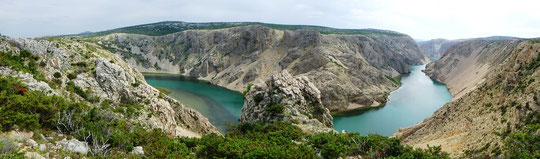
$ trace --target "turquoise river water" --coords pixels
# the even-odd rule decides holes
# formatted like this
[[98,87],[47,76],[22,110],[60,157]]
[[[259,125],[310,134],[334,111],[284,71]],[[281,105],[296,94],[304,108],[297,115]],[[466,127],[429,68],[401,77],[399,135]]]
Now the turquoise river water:
[[[390,94],[388,103],[383,107],[371,109],[351,115],[347,116],[334,117],[334,128],[339,131],[344,130],[351,132],[357,132],[364,135],[371,134],[378,134],[386,136],[390,136],[400,128],[413,125],[432,115],[433,112],[451,100],[451,96],[445,85],[430,79],[421,70],[425,68],[425,64],[424,65],[410,66],[411,73],[401,78],[402,86],[398,89]],[[207,117],[220,131],[224,132],[226,128],[226,123],[236,124],[241,114],[241,109],[243,105],[243,98],[240,93],[207,83],[191,79],[178,75],[145,75],[147,82],[152,86],[164,88],[172,92],[169,96],[178,100],[188,106],[197,110]]]

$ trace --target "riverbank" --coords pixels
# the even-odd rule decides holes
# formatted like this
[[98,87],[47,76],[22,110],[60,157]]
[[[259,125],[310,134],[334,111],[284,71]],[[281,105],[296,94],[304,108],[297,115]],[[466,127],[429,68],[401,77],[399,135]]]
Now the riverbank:
[[428,117],[439,108],[443,106],[447,102],[451,101],[451,96],[445,85],[431,79],[422,72],[426,65],[418,65],[414,66],[410,66],[411,74],[402,75],[400,82],[402,83],[401,87],[390,93],[388,102],[385,105],[372,108],[368,107],[365,109],[358,109],[352,112],[348,112],[333,113],[334,117],[334,128],[338,131],[344,130],[348,132],[357,132],[364,135],[371,134],[379,134],[385,136],[390,136],[400,128],[411,126],[419,122]]

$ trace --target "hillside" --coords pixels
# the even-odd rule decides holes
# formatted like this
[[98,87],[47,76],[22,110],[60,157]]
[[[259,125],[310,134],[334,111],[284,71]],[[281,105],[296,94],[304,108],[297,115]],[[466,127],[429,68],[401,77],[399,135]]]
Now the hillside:
[[433,39],[431,40],[418,42],[418,44],[421,50],[425,53],[431,58],[434,59],[438,59],[443,56],[446,51],[447,50],[452,46],[461,41],[463,40],[457,40],[437,39]]
[[511,156],[518,158],[528,158],[539,155],[538,148],[540,113],[540,43],[536,40],[506,40],[502,41],[472,40],[458,44],[449,49],[441,60],[429,64],[426,73],[436,80],[446,83],[455,97],[454,101],[445,105],[431,116],[419,124],[399,130],[396,135],[403,138],[404,142],[415,147],[424,147],[428,145],[441,145],[442,150],[448,152],[454,157],[462,156],[468,158],[502,157],[507,158]]
[[497,68],[499,64],[503,62],[514,50],[521,41],[519,40],[472,40],[459,43],[448,49],[445,55],[440,59],[429,64],[424,71],[427,75],[436,80],[446,84],[454,99],[457,99],[467,93],[474,89],[485,80],[487,74]]
[[159,36],[154,36],[118,33],[83,39],[99,44],[113,52],[121,55],[131,65],[140,71],[149,72],[161,72],[178,73],[189,76],[196,77],[233,90],[243,91],[249,83],[269,78],[272,73],[287,70],[294,76],[302,74],[307,76],[323,93],[321,97],[324,105],[332,111],[341,111],[380,105],[386,102],[389,92],[398,88],[399,84],[394,82],[393,77],[410,72],[407,65],[421,64],[427,61],[427,57],[421,53],[416,44],[409,36],[389,36],[385,34],[354,35],[326,34],[311,30],[277,30],[269,27],[258,25],[245,26],[221,29],[207,30],[190,30]]
[[503,40],[522,39],[517,37],[503,36],[490,36],[488,37],[473,38],[467,39],[458,39],[454,40],[440,39],[434,39],[426,41],[422,41],[418,42],[418,44],[421,50],[425,53],[431,58],[434,59],[438,59],[442,57],[448,49],[454,45],[464,41],[473,40]]
[[118,33],[139,34],[144,35],[159,36],[183,31],[190,30],[207,30],[220,29],[244,26],[254,25],[258,25],[267,27],[278,30],[297,30],[306,29],[315,31],[319,32],[323,34],[355,34],[364,35],[375,34],[391,36],[407,36],[407,35],[400,33],[392,31],[375,29],[340,29],[321,26],[307,25],[293,25],[275,24],[255,22],[216,22],[198,23],[194,23],[178,21],[163,21],[165,22],[160,22],[119,28],[110,30],[97,32],[93,33],[83,33],[70,36],[75,36],[79,35],[84,36],[100,36],[109,34]]

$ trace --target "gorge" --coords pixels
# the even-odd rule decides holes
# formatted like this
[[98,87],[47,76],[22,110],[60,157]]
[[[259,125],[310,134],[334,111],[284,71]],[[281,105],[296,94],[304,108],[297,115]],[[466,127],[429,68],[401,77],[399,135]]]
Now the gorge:
[[[316,26],[239,22],[193,23],[169,21],[115,29],[102,32],[30,39],[1,36],[0,41],[0,110],[1,147],[4,143],[20,144],[25,155],[46,152],[55,158],[68,156],[105,158],[109,157],[188,158],[258,158],[272,156],[279,158],[336,158],[340,157],[369,158],[402,157],[407,158],[444,158],[507,157],[532,152],[538,138],[539,106],[540,45],[537,39],[523,39],[508,37],[480,38],[449,41],[435,40],[420,46],[408,35],[392,31],[372,29],[338,29]],[[67,145],[79,143],[82,148],[74,150]],[[427,55],[441,59],[431,62]],[[33,151],[41,147],[43,143],[45,150]],[[20,136],[30,132],[37,135]]]

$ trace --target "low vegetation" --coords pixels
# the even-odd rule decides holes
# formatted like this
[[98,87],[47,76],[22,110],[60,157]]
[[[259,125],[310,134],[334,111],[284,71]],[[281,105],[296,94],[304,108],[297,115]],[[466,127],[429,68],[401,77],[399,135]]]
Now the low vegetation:
[[28,51],[26,50],[21,50],[18,55],[15,54],[11,52],[0,52],[0,66],[7,66],[11,68],[13,70],[32,74],[35,79],[39,81],[45,81],[45,79],[43,75],[38,71],[38,65],[37,65],[39,58],[40,60],[39,56],[33,55]]
[[526,126],[523,132],[510,133],[505,141],[505,148],[507,151],[505,155],[510,158],[540,158],[540,135],[538,131],[540,128],[540,124],[536,123],[537,124],[531,124]]
[[170,91],[164,88],[160,87],[153,87],[160,91],[160,93],[167,95],[171,94],[173,92],[171,91]]
[[[326,158],[330,158],[360,155],[368,157],[407,157],[420,158],[424,157],[441,158],[447,158],[446,154],[441,153],[437,147],[426,150],[416,149],[401,145],[400,139],[384,137],[377,135],[362,136],[356,133],[339,134],[329,133],[305,134],[297,127],[285,122],[269,123],[246,123],[230,126],[227,134],[223,136],[212,134],[205,135],[201,138],[173,138],[158,129],[148,130],[139,124],[127,121],[114,114],[110,101],[104,101],[100,107],[95,107],[82,103],[75,103],[58,96],[46,96],[40,92],[30,91],[13,77],[0,77],[0,123],[2,131],[10,131],[15,125],[24,130],[56,131],[73,136],[79,140],[88,142],[91,148],[89,157],[102,158],[125,156],[130,156],[129,152],[136,146],[143,146],[146,158],[317,158],[318,154]],[[143,107],[138,104],[120,104],[115,108],[125,108],[126,113]],[[5,155],[17,156],[16,151],[10,151]],[[132,115],[140,115],[133,111]],[[2,140],[2,145],[7,145]]]
[[245,97],[247,93],[251,90],[251,88],[253,85],[253,83],[248,83],[247,88],[246,86],[246,91],[245,89],[242,93],[242,95]]

